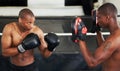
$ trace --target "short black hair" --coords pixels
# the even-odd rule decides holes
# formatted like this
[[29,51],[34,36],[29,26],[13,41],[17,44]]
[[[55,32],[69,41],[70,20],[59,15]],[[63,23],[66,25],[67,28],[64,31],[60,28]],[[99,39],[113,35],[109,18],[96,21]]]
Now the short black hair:
[[98,11],[102,13],[102,15],[107,15],[116,16],[117,14],[117,9],[115,5],[111,3],[104,3],[103,5],[98,8]]
[[30,15],[31,17],[35,17],[34,16],[33,12],[29,9],[27,8],[22,9],[19,13],[19,18],[25,18],[26,15]]

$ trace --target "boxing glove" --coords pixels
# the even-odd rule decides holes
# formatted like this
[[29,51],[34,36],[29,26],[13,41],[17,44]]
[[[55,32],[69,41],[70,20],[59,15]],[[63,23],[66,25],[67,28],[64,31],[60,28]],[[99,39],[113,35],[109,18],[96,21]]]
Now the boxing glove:
[[93,21],[92,26],[90,31],[92,32],[90,33],[94,33],[98,31],[101,31],[101,29],[99,25],[97,24],[96,19],[96,10],[93,10],[92,13],[92,19]]
[[71,24],[72,34],[72,41],[74,42],[78,42],[79,40],[83,40],[84,41],[86,37],[87,29],[84,23],[80,17],[77,17],[73,19]]
[[45,38],[44,36],[46,43],[47,41],[48,46],[48,50],[51,51],[53,51],[56,47],[57,46],[59,45],[60,41],[57,35],[53,33],[47,33],[49,34],[45,35]]
[[17,45],[19,46],[17,47],[19,52],[21,53],[26,51],[27,50],[32,49],[37,47],[41,44],[38,36],[36,35],[38,34],[31,33],[29,34],[25,37],[21,43],[22,44]]

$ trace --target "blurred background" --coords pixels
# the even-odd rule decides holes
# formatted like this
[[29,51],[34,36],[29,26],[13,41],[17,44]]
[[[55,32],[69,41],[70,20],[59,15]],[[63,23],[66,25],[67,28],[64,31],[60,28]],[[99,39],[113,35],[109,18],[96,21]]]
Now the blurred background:
[[[16,21],[17,21],[19,11],[24,8],[28,8],[32,10],[36,17],[36,21],[35,22],[43,31],[45,33],[52,32],[65,34],[63,33],[71,33],[71,27],[70,29],[71,20],[76,16],[80,16],[83,20],[88,29],[88,33],[91,29],[92,23],[91,11],[94,9],[96,9],[104,3],[109,2],[114,3],[118,10],[118,21],[119,23],[120,5],[119,6],[120,1],[118,0],[0,0],[0,32],[2,37],[2,31],[5,25],[11,22]],[[100,71],[101,69],[101,65],[91,69],[91,68],[88,67],[79,49],[79,45],[71,41],[71,36],[67,36],[67,35],[65,36],[59,36],[61,42],[60,43],[60,44],[53,53],[53,54],[50,58],[46,59],[41,56],[38,49],[36,47],[35,52],[35,57],[37,57],[40,61],[40,70],[43,71],[83,71]],[[97,47],[97,44],[95,36],[91,35],[87,35],[87,40],[86,38],[87,45],[90,51],[93,52],[94,52]],[[1,54],[1,42],[0,45],[0,70],[2,67],[3,71],[5,68],[5,64],[7,64],[7,58],[4,58]],[[106,33],[108,33],[109,32],[105,29],[101,30]],[[108,35],[104,35],[105,39]]]

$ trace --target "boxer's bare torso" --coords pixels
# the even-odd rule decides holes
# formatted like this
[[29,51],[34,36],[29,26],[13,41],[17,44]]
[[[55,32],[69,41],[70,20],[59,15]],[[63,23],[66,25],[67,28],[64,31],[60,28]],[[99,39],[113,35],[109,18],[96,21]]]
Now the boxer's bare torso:
[[[6,43],[7,42],[11,44],[8,46],[11,46],[7,48],[16,48],[17,50],[17,47],[22,41],[25,37],[27,35],[32,32],[35,33],[37,33],[38,35],[37,28],[36,26],[32,26],[34,27],[30,30],[26,31],[21,31],[19,24],[16,22],[12,22],[14,23],[11,23],[7,25],[6,24],[6,29],[9,29],[11,31],[6,31],[7,33],[8,34],[4,37],[8,37],[10,38],[6,39]],[[29,50],[27,50],[23,53],[19,53],[15,55],[10,57],[11,63],[16,65],[19,66],[23,66],[28,65],[34,62],[34,58],[33,49]],[[9,50],[9,52],[12,52],[12,50]]]
[[[120,53],[120,40],[119,42],[120,38],[120,29],[116,30],[113,34],[108,37],[108,40],[112,43],[110,45],[114,46],[112,47],[110,47],[107,49],[105,48],[103,49],[105,49],[110,52],[111,52],[111,56],[109,56],[109,58],[104,61],[103,64],[103,71],[120,71],[120,55],[119,57]],[[109,50],[109,49],[110,48],[112,48],[112,50]],[[107,58],[107,55],[106,56]]]

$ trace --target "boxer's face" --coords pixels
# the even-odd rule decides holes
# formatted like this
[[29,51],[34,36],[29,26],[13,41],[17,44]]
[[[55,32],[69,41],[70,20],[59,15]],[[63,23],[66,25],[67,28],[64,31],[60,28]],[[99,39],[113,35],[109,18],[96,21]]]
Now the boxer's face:
[[99,11],[97,14],[97,24],[101,27],[106,27],[107,26],[106,17],[107,16],[102,15]]
[[19,21],[23,28],[27,30],[29,30],[33,28],[34,27],[35,17],[32,17],[28,15],[29,16],[27,16],[24,18],[20,18]]

